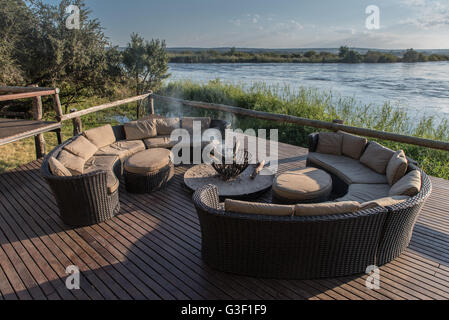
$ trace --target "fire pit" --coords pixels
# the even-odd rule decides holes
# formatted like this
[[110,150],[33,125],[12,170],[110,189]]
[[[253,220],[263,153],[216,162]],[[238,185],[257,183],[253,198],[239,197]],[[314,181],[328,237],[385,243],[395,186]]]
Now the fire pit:
[[215,161],[211,164],[222,180],[227,181],[234,179],[247,169],[249,165],[250,157],[248,151],[240,151],[236,154],[232,155],[232,163],[226,163],[226,159],[223,159],[219,162]]
[[251,157],[248,151],[244,150],[240,150],[240,145],[241,144],[237,143],[234,148],[227,148],[221,147],[219,152],[216,147],[212,152],[211,157],[213,161],[211,165],[218,174],[222,180],[227,181],[234,179],[244,172],[248,168]]

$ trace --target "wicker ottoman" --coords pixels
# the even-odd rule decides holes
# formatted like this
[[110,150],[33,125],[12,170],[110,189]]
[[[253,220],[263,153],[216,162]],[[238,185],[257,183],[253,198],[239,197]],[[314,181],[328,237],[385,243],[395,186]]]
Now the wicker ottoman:
[[329,174],[322,170],[314,168],[305,168],[284,173],[275,178],[272,189],[273,191],[273,202],[292,204],[301,203],[315,203],[327,201],[332,191],[332,179]]
[[124,174],[127,192],[138,193],[140,194],[153,192],[162,188],[170,181],[174,174],[174,168],[171,151],[170,150],[158,148],[142,151],[128,158],[124,166]]

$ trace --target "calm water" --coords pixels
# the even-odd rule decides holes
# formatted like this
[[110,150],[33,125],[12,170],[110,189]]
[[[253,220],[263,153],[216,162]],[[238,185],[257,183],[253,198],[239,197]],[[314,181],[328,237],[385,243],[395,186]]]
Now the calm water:
[[393,105],[410,110],[414,115],[435,115],[449,117],[449,62],[433,62],[427,63],[407,64],[403,63],[391,64],[250,64],[170,64],[171,80],[189,79],[194,81],[205,82],[219,78],[223,81],[248,85],[255,82],[264,82],[269,84],[280,85],[287,84],[293,89],[301,86],[318,88],[327,91],[331,90],[335,94],[352,97],[364,104],[382,105],[389,100]]

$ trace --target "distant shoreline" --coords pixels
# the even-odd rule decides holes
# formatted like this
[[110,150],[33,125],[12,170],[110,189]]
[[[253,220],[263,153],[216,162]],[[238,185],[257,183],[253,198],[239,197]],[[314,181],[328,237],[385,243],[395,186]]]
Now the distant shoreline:
[[438,54],[436,53],[428,54],[411,49],[406,50],[402,55],[395,53],[380,51],[369,50],[365,53],[361,53],[353,49],[346,47],[341,47],[338,52],[331,52],[310,50],[302,53],[298,53],[261,52],[238,51],[238,49],[232,48],[228,51],[209,50],[195,51],[169,51],[169,63],[189,63],[193,64],[202,63],[206,63],[210,64],[215,63],[348,63],[352,64],[365,63],[404,63],[427,62],[449,61],[449,54]]

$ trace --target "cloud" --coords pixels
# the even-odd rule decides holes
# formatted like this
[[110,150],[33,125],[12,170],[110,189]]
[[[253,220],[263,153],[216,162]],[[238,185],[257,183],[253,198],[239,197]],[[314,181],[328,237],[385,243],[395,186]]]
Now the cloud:
[[401,24],[405,24],[414,25],[419,28],[426,29],[437,27],[445,27],[449,26],[449,4],[436,0],[402,0],[401,3],[405,6],[409,7],[414,11],[416,16],[412,18],[407,19],[400,21]]

